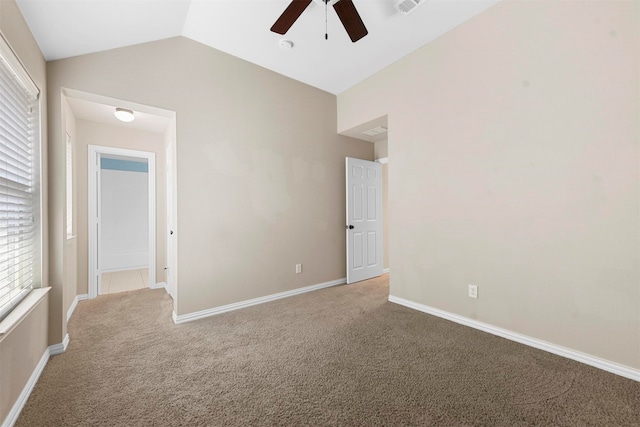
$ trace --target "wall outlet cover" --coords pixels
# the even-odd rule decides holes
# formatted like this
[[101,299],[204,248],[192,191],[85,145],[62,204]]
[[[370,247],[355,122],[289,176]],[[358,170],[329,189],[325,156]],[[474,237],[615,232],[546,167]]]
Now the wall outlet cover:
[[477,299],[478,297],[478,289],[477,285],[468,284],[468,295],[470,298],[474,298]]

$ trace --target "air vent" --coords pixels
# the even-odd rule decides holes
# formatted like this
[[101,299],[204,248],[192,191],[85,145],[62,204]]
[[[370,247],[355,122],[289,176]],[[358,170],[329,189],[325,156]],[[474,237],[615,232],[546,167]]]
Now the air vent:
[[383,126],[378,126],[380,127],[377,127],[361,133],[362,135],[371,136],[376,136],[387,132],[387,128]]
[[408,14],[415,10],[418,6],[422,4],[426,0],[400,0],[395,4],[395,8],[401,12],[405,14]]

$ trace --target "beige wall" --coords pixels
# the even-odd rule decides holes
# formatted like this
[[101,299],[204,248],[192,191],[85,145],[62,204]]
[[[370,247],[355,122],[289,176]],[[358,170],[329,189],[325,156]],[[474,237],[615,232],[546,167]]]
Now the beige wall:
[[[383,187],[382,194],[383,222],[383,260],[384,268],[388,269],[390,264],[389,261],[389,217],[388,201],[389,191],[388,192],[389,163],[382,164],[382,183]],[[384,158],[388,158],[388,140],[384,140],[374,143],[374,157],[376,160]]]
[[4,423],[6,419],[42,357],[47,349],[47,335],[49,291],[19,324],[5,336],[0,337],[0,423]]
[[163,282],[165,278],[164,268],[166,264],[166,216],[165,143],[163,134],[144,131],[83,120],[77,122],[78,135],[76,148],[78,157],[77,168],[78,193],[77,197],[78,243],[78,252],[77,271],[78,281],[77,294],[88,294],[88,161],[88,146],[93,145],[113,147],[152,152],[156,154],[155,162],[156,166],[156,282]]
[[[540,2],[504,1],[337,97],[339,132],[388,113],[389,154],[393,167],[389,191],[392,263],[391,294],[635,368],[640,368],[640,311],[639,124],[640,45],[639,2]],[[479,299],[467,298],[467,284],[479,285]]]
[[385,140],[374,143],[374,153],[375,159],[385,158],[388,157],[388,140]]
[[[10,332],[0,339],[0,423],[4,421],[45,351],[48,344],[49,305],[55,300],[58,304],[58,312],[62,310],[62,290],[57,288],[53,297],[51,292]],[[43,237],[42,282],[46,287],[48,283],[48,248],[47,183],[47,140],[46,67],[44,59],[14,0],[0,0],[0,31],[12,47],[41,91],[41,106],[42,140],[41,155],[43,163],[42,173],[44,182],[41,187],[42,204],[41,208]]]
[[[180,37],[48,63],[52,145],[57,150],[63,145],[56,131],[60,115],[59,101],[61,88],[68,88],[175,111],[177,115],[177,242],[178,284],[176,313],[180,315],[345,277],[344,217],[345,213],[344,160],[346,156],[373,159],[373,144],[336,135],[336,97],[187,39]],[[52,192],[63,191],[63,174],[59,173],[51,180]],[[295,275],[295,263],[303,263],[303,274]],[[52,164],[59,165],[62,159],[57,157]]]

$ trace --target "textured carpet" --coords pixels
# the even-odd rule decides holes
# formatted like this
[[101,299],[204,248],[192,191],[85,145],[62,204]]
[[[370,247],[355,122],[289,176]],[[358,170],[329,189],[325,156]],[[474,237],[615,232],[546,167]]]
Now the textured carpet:
[[523,426],[639,426],[640,383],[387,302],[387,276],[374,280],[317,291],[177,326],[171,322],[172,301],[163,290],[147,290],[102,296],[94,300],[80,302],[69,325],[71,341],[65,354],[51,358],[17,422],[17,426],[97,426],[362,425]]

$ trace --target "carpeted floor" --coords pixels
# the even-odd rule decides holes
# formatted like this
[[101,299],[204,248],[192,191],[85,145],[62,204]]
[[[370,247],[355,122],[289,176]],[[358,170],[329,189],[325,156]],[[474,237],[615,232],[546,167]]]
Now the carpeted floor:
[[640,426],[640,383],[387,302],[388,288],[386,275],[378,279],[321,290],[177,326],[171,322],[172,301],[163,290],[145,290],[102,296],[79,304],[68,327],[71,338],[67,353],[51,358],[17,422],[17,426],[141,426],[350,425],[505,426]]

